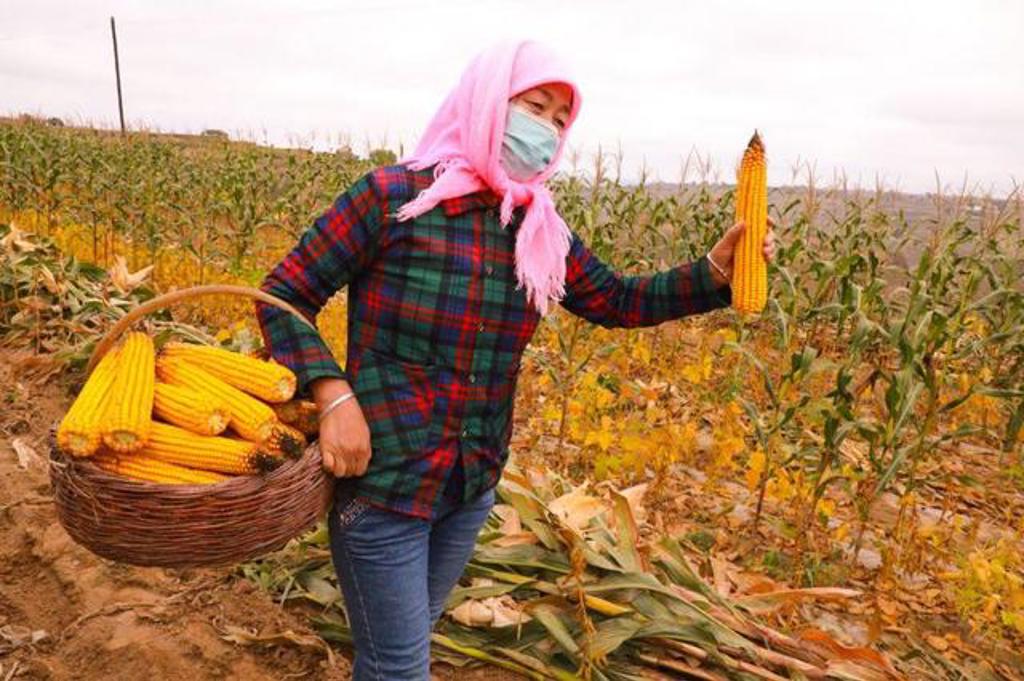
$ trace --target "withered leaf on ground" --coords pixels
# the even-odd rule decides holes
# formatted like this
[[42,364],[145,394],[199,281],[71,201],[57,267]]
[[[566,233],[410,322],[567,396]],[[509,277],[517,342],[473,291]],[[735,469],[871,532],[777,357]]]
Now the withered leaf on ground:
[[241,645],[292,645],[319,650],[325,653],[331,666],[335,664],[335,656],[333,650],[323,639],[313,635],[299,634],[289,629],[284,631],[267,634],[258,634],[236,625],[227,624],[220,627],[220,636],[225,640]]

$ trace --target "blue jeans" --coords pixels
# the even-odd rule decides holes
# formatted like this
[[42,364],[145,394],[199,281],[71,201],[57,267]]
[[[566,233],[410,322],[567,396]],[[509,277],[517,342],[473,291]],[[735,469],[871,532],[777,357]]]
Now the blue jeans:
[[430,681],[430,632],[443,611],[446,599],[460,577],[473,551],[476,538],[494,503],[493,488],[466,505],[445,507],[433,522],[374,507],[359,499],[353,499],[339,480],[328,522],[332,559],[344,599],[355,647],[353,681],[376,680],[403,680]]

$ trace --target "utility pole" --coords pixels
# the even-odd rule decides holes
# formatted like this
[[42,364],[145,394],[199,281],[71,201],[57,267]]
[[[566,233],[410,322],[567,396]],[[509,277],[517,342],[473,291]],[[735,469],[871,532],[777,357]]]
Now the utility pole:
[[124,114],[118,52],[115,22],[114,17],[110,16],[110,21],[113,43],[113,47],[115,64],[115,68],[120,124],[122,135],[126,133]]

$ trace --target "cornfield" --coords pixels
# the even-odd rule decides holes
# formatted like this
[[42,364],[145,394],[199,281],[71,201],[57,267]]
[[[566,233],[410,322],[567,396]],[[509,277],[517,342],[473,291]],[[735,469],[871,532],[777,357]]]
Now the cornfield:
[[[870,624],[870,642],[908,653],[898,664],[902,672],[971,679],[981,663],[961,650],[979,646],[991,673],[1011,678],[1024,642],[1024,223],[1024,197],[1019,189],[1004,199],[941,191],[910,199],[881,187],[873,191],[849,189],[842,181],[820,188],[811,169],[794,169],[794,187],[769,188],[768,202],[780,247],[768,271],[768,304],[758,316],[728,310],[646,329],[612,330],[591,326],[561,310],[544,320],[527,354],[517,400],[513,457],[519,467],[549,466],[561,476],[617,487],[647,484],[648,518],[640,532],[677,538],[712,583],[722,557],[800,588],[854,587],[865,591],[851,612]],[[334,197],[389,153],[363,159],[347,149],[332,153],[274,149],[224,140],[53,128],[31,120],[0,123],[0,224],[5,245],[27,231],[52,241],[64,255],[100,268],[152,269],[149,278],[156,290],[218,282],[257,284]],[[627,276],[649,273],[705,254],[735,217],[734,188],[697,175],[681,185],[620,182],[616,158],[603,153],[555,179],[558,210],[598,256]],[[30,345],[18,302],[47,295],[40,269],[28,274],[6,264],[0,279],[0,336]],[[249,306],[227,303],[188,309],[180,320],[206,328],[227,346],[258,341]],[[345,292],[322,312],[320,326],[340,361],[345,355]],[[600,673],[605,660],[576,651],[562,658],[546,652],[544,667]],[[906,620],[925,613],[946,618],[944,627],[917,630]],[[444,640],[446,651],[482,648],[482,637]],[[59,341],[80,352],[96,338],[92,336],[65,335]],[[488,574],[480,560],[495,548],[483,543],[476,562],[478,575]],[[785,627],[808,611],[776,613]],[[265,580],[270,567],[259,564],[245,570]],[[584,611],[573,630],[586,631]]]

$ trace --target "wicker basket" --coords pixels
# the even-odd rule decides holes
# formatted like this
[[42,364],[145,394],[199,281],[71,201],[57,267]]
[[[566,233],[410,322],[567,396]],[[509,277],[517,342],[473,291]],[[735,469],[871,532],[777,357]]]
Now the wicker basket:
[[[73,457],[60,450],[52,437],[49,466],[59,521],[73,539],[96,554],[118,562],[144,566],[185,567],[224,565],[245,561],[277,549],[316,523],[330,504],[334,480],[324,472],[317,443],[310,444],[300,459],[287,462],[268,474],[234,477],[216,484],[194,485],[172,485],[133,481],[108,473],[84,458]],[[215,285],[190,288],[157,297],[130,312],[98,343],[88,366],[89,372],[132,323],[147,313],[181,301],[214,294],[236,294],[253,298],[283,308],[309,324],[293,307],[259,290],[247,287]]]

